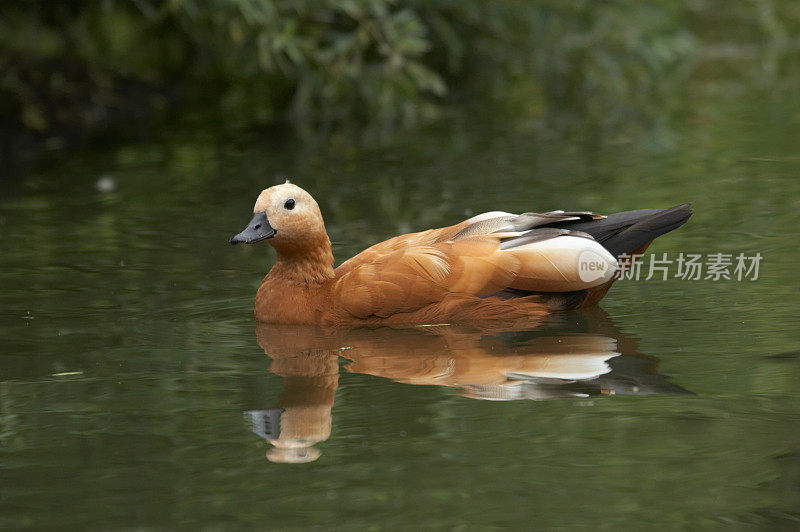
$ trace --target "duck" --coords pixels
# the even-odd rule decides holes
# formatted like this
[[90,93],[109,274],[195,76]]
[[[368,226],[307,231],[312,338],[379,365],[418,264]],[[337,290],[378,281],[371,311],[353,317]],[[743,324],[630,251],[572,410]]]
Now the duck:
[[331,244],[318,203],[307,191],[289,181],[263,190],[256,199],[252,218],[243,231],[230,238],[230,244],[254,244],[266,240],[276,251],[277,259],[258,287],[254,307],[256,322],[331,326],[376,325],[416,325],[500,320],[506,323],[543,319],[553,311],[583,308],[595,305],[606,295],[621,268],[621,257],[641,255],[654,239],[684,224],[693,213],[688,203],[665,209],[642,209],[615,213],[605,216],[587,212],[556,210],[542,213],[493,211],[479,214],[454,225],[396,236],[375,244],[335,267]]

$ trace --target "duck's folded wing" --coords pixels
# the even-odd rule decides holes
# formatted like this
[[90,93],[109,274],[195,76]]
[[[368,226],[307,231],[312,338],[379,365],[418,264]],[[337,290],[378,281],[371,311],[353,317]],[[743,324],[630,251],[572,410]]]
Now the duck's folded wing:
[[[358,318],[374,316],[383,317],[402,312],[410,312],[441,300],[448,294],[486,297],[509,288],[527,291],[555,292],[579,290],[599,285],[610,279],[616,269],[616,261],[603,247],[587,235],[562,229],[543,228],[520,232],[491,233],[487,235],[463,237],[449,241],[400,249],[361,264],[347,271],[337,271],[339,278],[335,281],[331,296],[340,309]],[[593,265],[590,273],[581,269],[582,261],[589,261]]]
[[337,269],[337,273],[342,275],[362,265],[370,263],[393,252],[415,247],[436,245],[443,242],[460,240],[494,233],[523,232],[543,225],[571,221],[588,221],[604,218],[589,212],[576,212],[554,211],[543,213],[524,213],[519,215],[501,211],[493,211],[476,215],[456,225],[397,236],[371,246],[343,263]]
[[469,219],[458,225],[459,230],[453,237],[453,241],[469,237],[494,233],[522,232],[546,225],[563,222],[591,221],[604,218],[589,212],[567,212],[559,210],[543,213],[535,213],[529,212],[518,215],[499,211],[484,213]]

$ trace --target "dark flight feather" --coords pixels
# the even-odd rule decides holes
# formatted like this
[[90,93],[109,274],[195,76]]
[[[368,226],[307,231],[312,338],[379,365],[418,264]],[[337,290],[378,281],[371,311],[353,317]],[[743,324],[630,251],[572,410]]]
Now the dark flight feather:
[[548,227],[555,227],[581,231],[590,235],[607,249],[616,257],[626,253],[630,253],[658,237],[679,227],[685,223],[693,213],[689,203],[666,209],[644,209],[621,212],[609,215],[602,219],[583,222],[568,222],[564,221],[548,224]]

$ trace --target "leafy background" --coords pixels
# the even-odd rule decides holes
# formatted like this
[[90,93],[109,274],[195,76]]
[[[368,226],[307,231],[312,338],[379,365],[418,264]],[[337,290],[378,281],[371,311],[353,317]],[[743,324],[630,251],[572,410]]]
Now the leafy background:
[[370,0],[109,0],[79,3],[36,0],[0,4],[0,121],[5,156],[12,157],[38,146],[57,148],[87,133],[104,132],[114,125],[129,137],[136,125],[174,110],[184,114],[209,113],[223,123],[234,126],[288,122],[305,138],[327,138],[332,132],[355,127],[357,138],[386,141],[398,129],[422,124],[441,116],[442,106],[477,98],[494,102],[513,115],[541,116],[556,109],[561,117],[568,109],[613,127],[637,115],[656,120],[676,107],[673,94],[693,74],[702,75],[708,58],[731,58],[759,61],[755,83],[798,67],[786,54],[797,50],[800,9],[796,3],[759,0],[732,3],[709,0],[640,2],[633,0],[588,1]]

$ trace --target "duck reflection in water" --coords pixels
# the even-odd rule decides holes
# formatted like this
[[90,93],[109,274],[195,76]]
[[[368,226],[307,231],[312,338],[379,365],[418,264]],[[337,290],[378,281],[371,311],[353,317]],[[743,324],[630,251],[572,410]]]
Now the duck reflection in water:
[[284,388],[274,409],[247,411],[244,416],[252,423],[252,430],[273,445],[266,457],[273,462],[309,462],[317,459],[321,453],[314,445],[330,437],[332,422],[331,412],[338,383],[340,357],[348,360],[344,367],[347,371],[383,377],[407,384],[448,386],[469,398],[500,401],[525,399],[542,400],[603,395],[690,394],[687,390],[668,381],[657,373],[658,359],[638,352],[636,338],[619,332],[603,309],[594,309],[551,316],[546,323],[524,329],[509,330],[489,325],[442,325],[399,329],[389,328],[326,329],[313,326],[256,324],[257,342],[273,360],[269,371],[284,378]]

